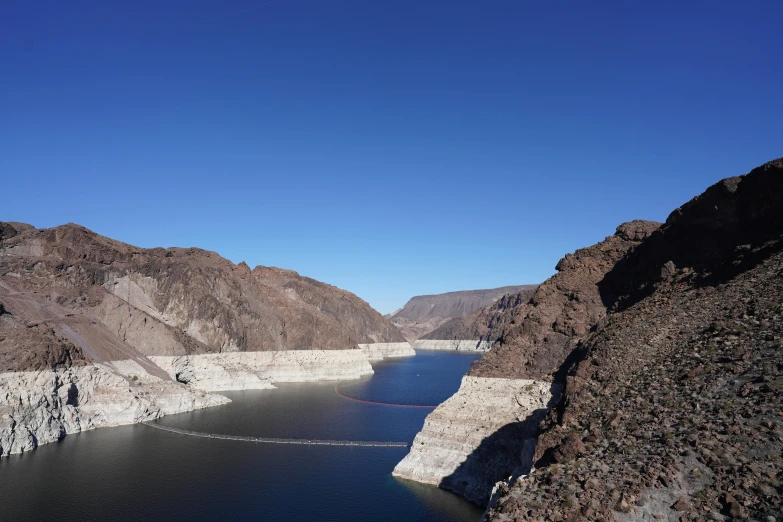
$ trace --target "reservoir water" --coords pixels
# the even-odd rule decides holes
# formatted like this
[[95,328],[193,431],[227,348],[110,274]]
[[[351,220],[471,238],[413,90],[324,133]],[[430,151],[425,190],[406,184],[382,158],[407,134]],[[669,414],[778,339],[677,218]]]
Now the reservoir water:
[[[25,454],[0,459],[0,520],[264,520],[287,521],[478,521],[483,510],[448,492],[390,476],[393,469],[409,450],[405,448],[283,445],[199,438],[162,431],[141,424],[83,432]],[[162,418],[159,423],[185,430],[259,437],[411,442],[431,409],[386,406],[350,400],[337,393],[334,383],[281,384],[277,390],[226,392],[232,404]],[[374,363],[375,374],[365,380],[341,382],[339,390],[343,395],[367,401],[436,406],[459,388],[460,379],[477,356],[450,352],[418,351],[415,357]]]

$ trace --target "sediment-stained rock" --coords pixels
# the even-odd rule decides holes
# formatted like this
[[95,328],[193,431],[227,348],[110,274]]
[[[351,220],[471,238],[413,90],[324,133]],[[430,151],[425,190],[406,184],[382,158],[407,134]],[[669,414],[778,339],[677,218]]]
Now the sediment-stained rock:
[[426,419],[423,429],[415,438],[409,453],[394,469],[393,476],[435,485],[451,490],[478,504],[486,505],[495,483],[510,476],[523,474],[529,472],[539,422],[546,412],[549,404],[559,393],[559,387],[550,383],[524,379],[488,378],[465,376],[457,393],[439,406]]
[[489,351],[491,347],[491,342],[483,340],[464,340],[454,339],[452,340],[417,340],[412,343],[415,349],[428,350],[458,351],[484,353]]
[[523,480],[501,484],[486,514],[487,520],[779,520],[782,508],[783,430],[780,425],[783,403],[783,162],[781,158],[760,166],[744,176],[724,179],[671,213],[665,224],[622,258],[598,284],[608,314],[581,341],[565,365],[563,398],[545,418],[536,452],[536,470]]
[[[515,389],[533,383],[540,388],[557,390],[553,375],[581,337],[587,334],[594,325],[606,316],[607,311],[599,286],[600,281],[622,256],[659,227],[658,223],[635,221],[621,225],[612,236],[597,244],[565,256],[557,265],[558,273],[540,285],[533,293],[507,294],[492,305],[467,316],[454,320],[417,342],[450,342],[431,338],[456,339],[475,339],[495,341],[485,356],[473,363],[469,374],[459,392],[442,407],[459,395],[467,406],[476,407],[476,422],[472,418],[470,409],[454,415],[448,407],[444,414],[434,411],[418,436],[433,449],[423,452],[417,445],[398,467],[398,475],[449,489],[485,506],[497,481],[525,472],[518,462],[526,440],[530,439],[526,451],[532,452],[539,422],[546,412],[549,395],[539,395],[536,390],[533,396],[539,400],[540,408],[528,417],[520,416],[520,407],[514,398],[527,396]],[[511,388],[494,395],[498,390],[485,389],[473,383],[499,378]],[[461,431],[460,423],[474,423],[478,440]],[[455,459],[475,454],[464,463]],[[423,459],[416,467],[411,463]],[[532,454],[525,453],[528,463]]]
[[360,344],[358,345],[362,352],[368,360],[380,360],[388,358],[407,357],[416,355],[410,343],[406,342],[398,342],[396,343],[378,343]]
[[136,361],[116,361],[108,365],[93,364],[65,369],[0,373],[0,457],[31,450],[39,445],[57,441],[69,434],[96,428],[135,423],[185,411],[218,405],[230,402],[226,397],[191,390],[184,386],[150,375]]
[[150,356],[152,361],[167,372],[174,380],[200,390],[208,391],[262,389],[274,388],[274,382],[304,382],[357,379],[363,376],[372,374],[373,370],[361,349],[351,350],[307,350],[263,352],[242,352],[215,354],[203,354],[184,356]]
[[[84,324],[100,322],[111,334],[144,355],[180,355],[250,351],[323,350],[356,349],[358,343],[393,343],[406,341],[396,328],[365,302],[349,292],[284,269],[260,266],[252,270],[244,262],[236,265],[214,253],[194,248],[140,248],[104,237],[74,223],[42,230],[5,222],[0,240],[0,299],[15,324],[63,322],[67,318],[84,318]],[[0,345],[0,370],[23,371],[37,369],[81,356],[67,345],[55,346],[58,340],[38,341],[19,358],[12,347],[25,342],[25,329],[10,328],[1,335],[11,345],[8,352]],[[115,355],[102,353],[102,343],[88,343],[93,353],[87,355],[87,360],[116,360]]]
[[[17,223],[0,223],[0,376],[0,455],[21,451],[83,429],[137,422],[161,415],[226,402],[223,397],[206,395],[202,390],[271,388],[274,382],[355,379],[373,372],[358,343],[379,346],[368,350],[383,357],[415,354],[392,324],[355,295],[288,270],[259,266],[252,270],[244,263],[234,264],[214,253],[194,248],[143,249],[107,238],[74,224],[41,230]],[[70,389],[78,390],[78,404],[68,403],[73,398]],[[147,356],[154,356],[163,369]]]

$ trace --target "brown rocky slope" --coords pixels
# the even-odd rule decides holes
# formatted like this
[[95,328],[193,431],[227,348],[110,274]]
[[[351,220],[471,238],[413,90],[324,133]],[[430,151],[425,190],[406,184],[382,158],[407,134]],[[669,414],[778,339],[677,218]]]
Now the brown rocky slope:
[[494,341],[493,349],[471,367],[470,375],[484,377],[548,379],[563,361],[577,340],[586,334],[606,313],[606,306],[601,297],[598,283],[614,264],[658,227],[659,223],[644,221],[633,221],[619,226],[615,234],[596,244],[567,255],[555,266],[558,273],[543,283],[532,292],[528,290],[504,296],[494,304],[465,317],[450,322],[424,338],[449,338],[480,339]]
[[178,355],[222,352],[313,349],[328,350],[356,348],[358,343],[400,342],[405,340],[393,325],[355,295],[288,270],[265,267],[250,268],[244,263],[235,265],[214,253],[194,248],[142,249],[107,238],[74,224],[39,230],[20,223],[0,223],[0,372],[65,367],[83,362],[135,358],[146,355]]
[[387,316],[410,342],[416,340],[434,330],[453,318],[459,318],[470,314],[484,307],[489,306],[507,294],[531,294],[538,285],[520,285],[518,286],[508,286],[490,289],[471,290],[451,292],[441,294],[414,296],[400,309]]
[[503,312],[521,303],[527,302],[539,285],[526,285],[513,291],[503,293],[492,302],[476,308],[468,313],[455,316],[444,322],[436,328],[420,337],[424,340],[447,340],[470,339],[493,342],[497,338],[495,326],[498,318],[502,317]]
[[[529,476],[501,486],[487,515],[490,520],[720,520],[731,519],[778,520],[783,512],[783,258],[783,160],[772,161],[740,177],[725,179],[673,212],[666,223],[615,263],[597,285],[608,314],[580,339],[562,371],[565,387],[563,398],[545,419],[535,456],[536,468]],[[537,366],[510,350],[517,363],[499,362],[489,369],[515,375]],[[484,372],[485,363],[474,368]]]

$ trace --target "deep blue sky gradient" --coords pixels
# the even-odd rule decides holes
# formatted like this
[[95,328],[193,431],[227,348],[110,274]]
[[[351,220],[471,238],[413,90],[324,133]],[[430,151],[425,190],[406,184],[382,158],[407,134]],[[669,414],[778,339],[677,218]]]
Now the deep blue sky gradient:
[[105,235],[141,246],[197,246],[216,251],[235,262],[286,267],[354,292],[385,314],[400,306],[412,295],[543,281],[563,254],[609,236],[620,222],[638,218],[658,220],[720,178],[740,174],[783,153],[783,75],[782,2],[389,1],[241,0],[74,1],[10,0],[0,5],[0,220],[25,221],[42,228],[74,221]]

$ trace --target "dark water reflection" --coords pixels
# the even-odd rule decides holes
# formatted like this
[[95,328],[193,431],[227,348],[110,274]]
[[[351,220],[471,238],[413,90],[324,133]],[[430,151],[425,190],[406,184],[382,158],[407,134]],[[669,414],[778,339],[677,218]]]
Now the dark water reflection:
[[[477,521],[482,510],[447,492],[436,488],[394,479],[390,472],[408,449],[270,445],[187,437],[137,425],[86,432],[70,436],[58,444],[46,445],[28,454],[0,459],[0,520],[68,520],[193,519],[302,521],[307,520],[342,521],[346,520]],[[251,436],[362,440],[412,441],[429,410],[378,406],[346,400],[335,393],[333,383],[283,384],[276,390],[226,393],[234,402],[229,405],[167,417],[161,423],[191,430]],[[373,401],[425,404],[438,404],[453,394],[475,356],[438,352],[419,352],[416,357],[375,364],[376,375],[357,383],[345,383],[341,389],[344,394]]]

